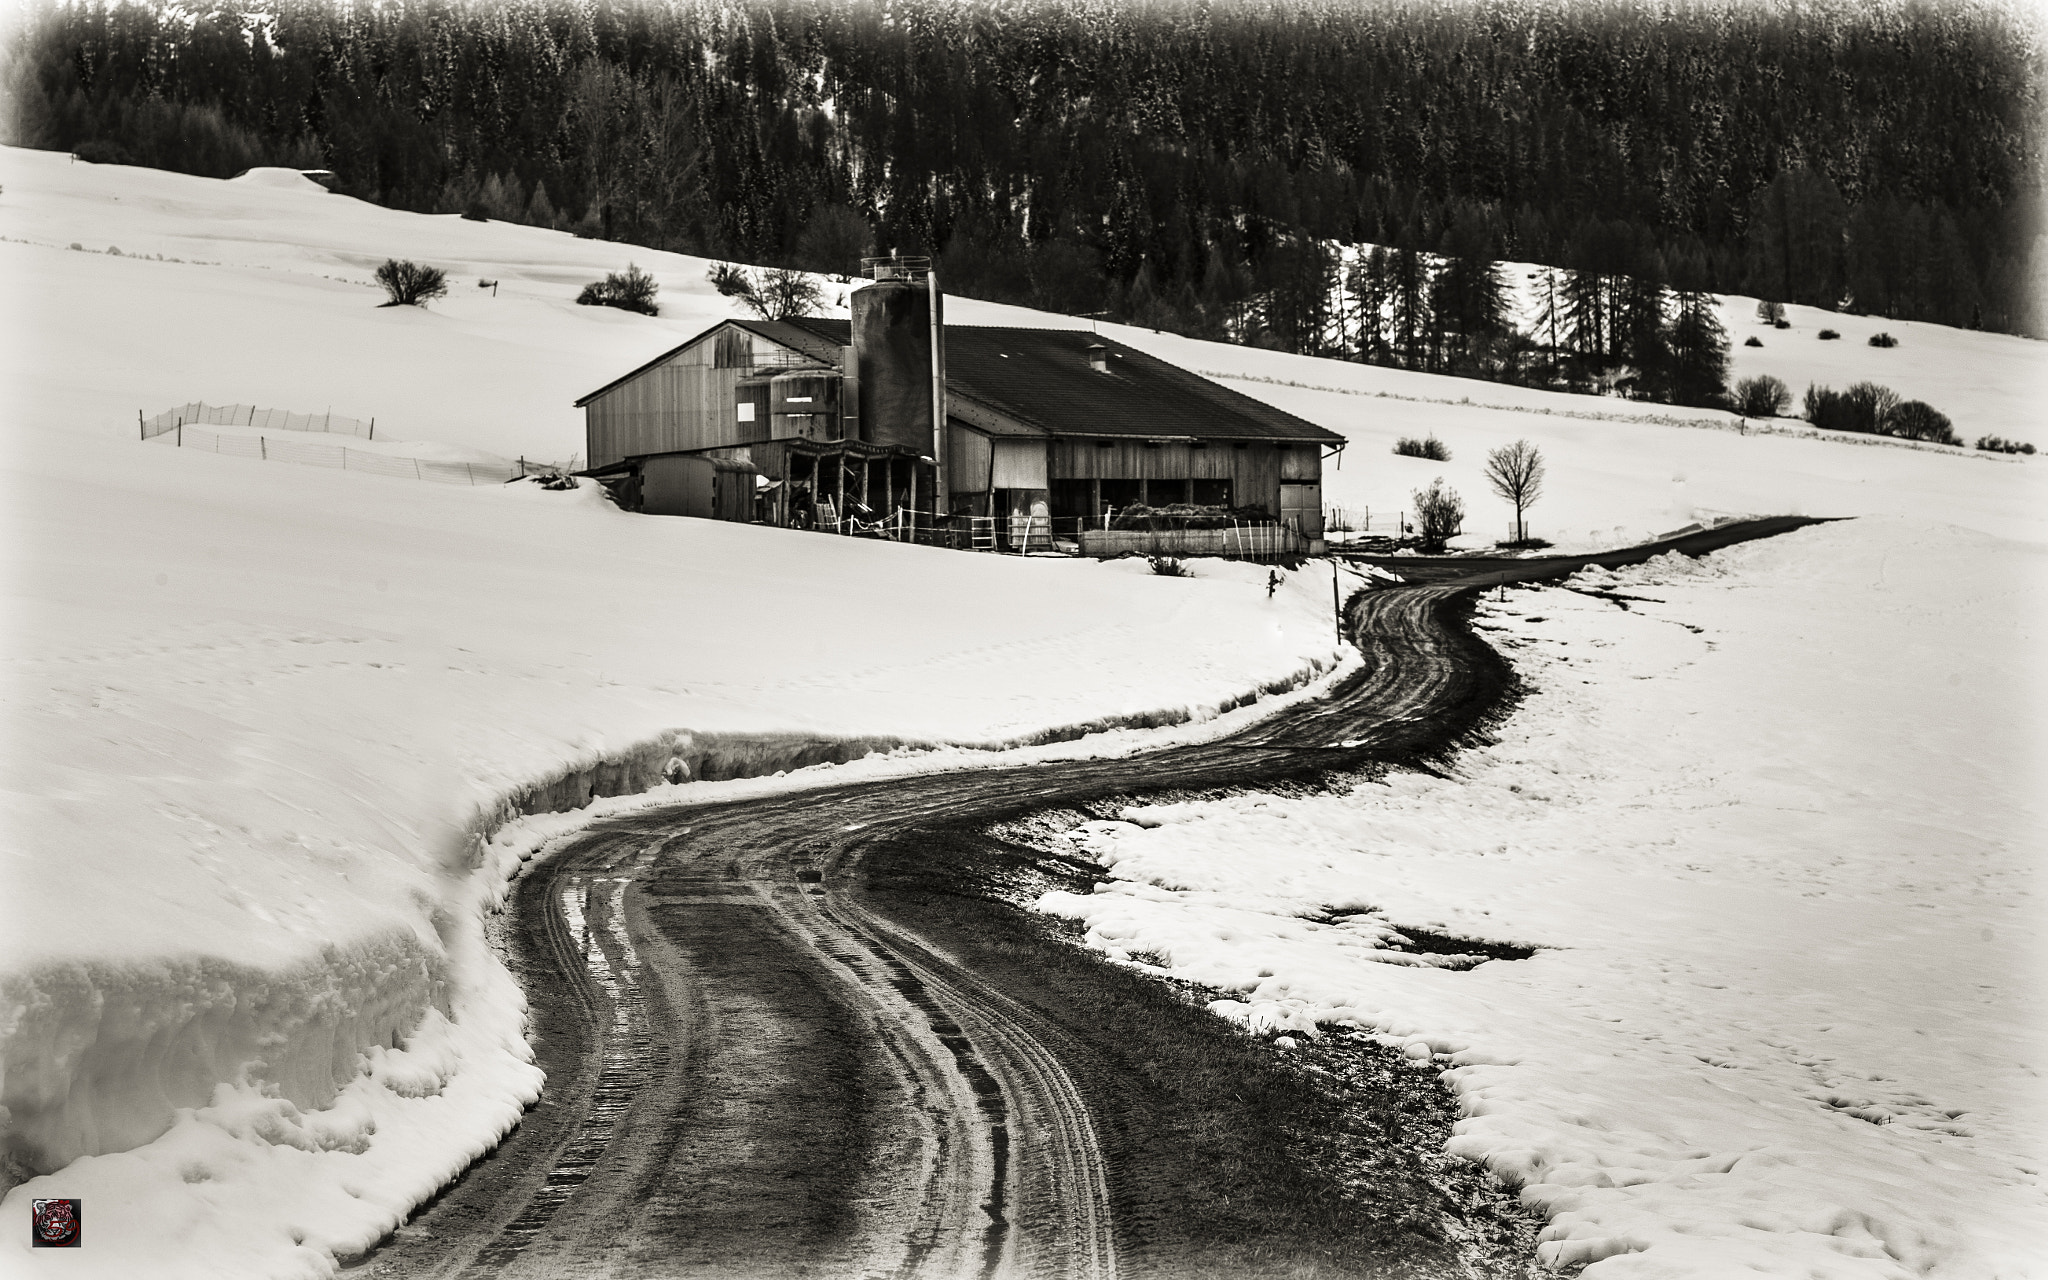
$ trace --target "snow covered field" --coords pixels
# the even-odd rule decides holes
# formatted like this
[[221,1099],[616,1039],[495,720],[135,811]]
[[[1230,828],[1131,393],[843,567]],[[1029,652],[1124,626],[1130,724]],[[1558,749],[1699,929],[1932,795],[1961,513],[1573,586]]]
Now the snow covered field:
[[[1269,603],[1260,569],[1173,580],[1092,563],[985,557],[709,522],[629,517],[585,489],[440,485],[223,456],[136,437],[135,414],[198,398],[378,417],[379,435],[513,456],[573,452],[568,400],[650,354],[633,316],[569,303],[574,283],[629,255],[567,236],[391,213],[320,192],[79,165],[19,151],[0,153],[0,248],[11,304],[7,386],[8,869],[0,954],[7,1181],[69,1167],[13,1188],[0,1215],[17,1221],[29,1196],[83,1194],[97,1209],[84,1259],[0,1236],[0,1272],[57,1258],[70,1273],[219,1275],[327,1273],[334,1253],[361,1250],[511,1124],[538,1086],[520,1035],[519,994],[482,944],[481,922],[506,869],[480,845],[521,797],[543,808],[659,781],[673,760],[701,773],[709,753],[773,759],[838,736],[995,744],[1116,717],[1168,722],[1310,677],[1338,661],[1328,581],[1307,574]],[[362,261],[462,247],[480,257],[507,243],[564,282],[553,302],[474,290],[430,311],[377,309]],[[668,344],[726,312],[700,300],[695,318],[661,323]],[[121,257],[61,247],[82,236],[124,248]],[[156,246],[218,267],[128,257]]]
[[[6,280],[7,917],[0,934],[7,1181],[85,1158],[9,1191],[0,1216],[18,1222],[30,1195],[85,1194],[96,1210],[85,1254],[31,1253],[0,1232],[0,1271],[62,1259],[69,1274],[328,1274],[505,1128],[537,1086],[519,1035],[520,995],[484,945],[482,923],[518,850],[572,819],[529,820],[485,842],[519,795],[540,806],[653,782],[669,764],[838,736],[999,743],[1105,718],[1202,716],[1260,686],[1297,681],[1333,660],[1326,578],[1304,573],[1270,606],[1252,571],[1163,580],[1123,568],[981,557],[616,512],[589,491],[446,487],[138,443],[134,416],[195,399],[363,417],[426,457],[568,459],[583,447],[575,398],[731,313],[697,260],[520,227],[390,212],[282,178],[227,183],[0,149],[0,257]],[[2048,535],[2042,461],[1842,442],[1625,420],[1665,410],[1103,329],[1343,432],[1354,441],[1328,500],[1391,510],[1438,473],[1466,494],[1476,542],[1509,518],[1477,479],[1486,448],[1526,435],[1551,461],[1534,531],[1566,546],[1629,540],[1719,513],[1883,514],[1722,556],[1736,572],[1677,583],[1631,613],[1569,593],[1516,594],[1496,616],[1539,692],[1459,777],[1312,803],[1253,847],[1286,880],[1238,892],[1239,930],[1302,931],[1262,966],[1224,945],[1189,945],[1201,975],[1291,984],[1246,999],[1263,1010],[1357,1010],[1381,1029],[1524,1064],[1460,1069],[1476,1117],[1460,1141],[1550,1197],[1563,1232],[1656,1245],[1605,1264],[1725,1275],[1674,1233],[1736,1231],[1742,1215],[1882,1234],[1909,1261],[1841,1273],[1885,1276],[1932,1257],[1960,1277],[2021,1255],[2041,1143],[2028,1125],[2025,1013],[2039,957],[2023,945],[2032,816],[2015,793],[2036,752],[2039,555]],[[1901,348],[1821,343],[1831,360],[1914,361],[1942,385],[1852,368],[1949,412],[1961,433],[2035,438],[2043,343],[1892,325]],[[1550,947],[1531,960],[1454,973],[1381,964],[1285,918],[1296,899]],[[1161,889],[1100,896],[1104,911],[1156,899],[1162,930],[1218,909],[1224,818],[1116,839],[1134,879],[1182,833],[1209,850]],[[427,310],[379,308],[370,270],[389,255],[447,267],[452,294]],[[632,260],[663,283],[661,319],[572,304],[579,286]],[[1794,1275],[1824,1246],[1762,1226],[1730,1245]],[[1436,431],[1455,451],[1450,465],[1388,456],[1393,438]],[[955,298],[960,323],[1076,323]]]
[[[1567,588],[1516,590],[1483,605],[1478,622],[1533,690],[1488,746],[1459,755],[1451,777],[1402,772],[1339,797],[1258,797],[1141,808],[1072,833],[1117,879],[1094,895],[1049,894],[1041,909],[1081,919],[1102,951],[1234,993],[1214,1007],[1257,1028],[1312,1032],[1318,1022],[1349,1022],[1443,1064],[1466,1112],[1452,1148],[1486,1162],[1552,1215],[1544,1254],[1607,1276],[1993,1277],[2048,1275],[2043,1069],[2048,1059],[2041,902],[2043,686],[2038,605],[2048,587],[2048,549],[1918,521],[1889,518],[1817,527],[1707,557],[1576,575]],[[1539,948],[1534,957],[1459,970],[1381,944],[1400,927]]]

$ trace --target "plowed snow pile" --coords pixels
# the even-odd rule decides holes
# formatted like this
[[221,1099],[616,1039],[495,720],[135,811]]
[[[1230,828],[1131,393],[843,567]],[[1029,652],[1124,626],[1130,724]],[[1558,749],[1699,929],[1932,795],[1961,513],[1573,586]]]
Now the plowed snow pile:
[[[1041,908],[1086,921],[1093,946],[1231,993],[1214,1007],[1256,1028],[1313,1033],[1317,1023],[1348,1022],[1437,1057],[1465,1106],[1453,1149],[1484,1161],[1552,1215],[1544,1255],[1605,1277],[2007,1277],[2048,1274],[2041,1070],[2048,1064],[2039,874],[2044,830],[2040,600],[2048,586],[2048,549],[1898,518],[1821,526],[1692,562],[1675,556],[1632,571],[1584,571],[1562,589],[1515,590],[1483,606],[1477,621],[1532,690],[1490,745],[1460,755],[1449,778],[1402,772],[1338,798],[1257,797],[1136,809],[1076,836],[1116,877],[1094,895],[1050,894]],[[1538,948],[1530,959],[1478,962],[1391,944],[1403,929]]]

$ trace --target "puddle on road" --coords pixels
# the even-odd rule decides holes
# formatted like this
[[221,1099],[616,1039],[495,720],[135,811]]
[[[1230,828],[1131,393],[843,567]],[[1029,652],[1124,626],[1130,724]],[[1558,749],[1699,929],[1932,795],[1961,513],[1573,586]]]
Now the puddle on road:
[[[589,975],[609,1004],[612,1019],[604,1030],[599,1072],[585,1116],[524,1211],[506,1226],[465,1272],[469,1278],[496,1275],[536,1238],[591,1174],[611,1141],[618,1121],[651,1076],[665,1066],[666,1054],[651,1044],[639,984],[640,960],[628,937],[624,919],[624,898],[632,878],[575,874],[559,888],[557,901]],[[605,947],[606,939],[616,948],[617,964]],[[558,1094],[555,1105],[567,1105]]]

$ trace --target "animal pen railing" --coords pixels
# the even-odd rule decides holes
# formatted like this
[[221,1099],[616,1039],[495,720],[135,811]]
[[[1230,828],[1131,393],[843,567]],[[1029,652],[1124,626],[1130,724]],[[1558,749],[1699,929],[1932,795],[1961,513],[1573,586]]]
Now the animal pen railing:
[[[143,439],[168,436],[176,447],[193,448],[224,455],[318,466],[389,477],[468,485],[508,483],[529,473],[523,462],[517,467],[427,458],[261,434],[250,435],[216,431],[182,418],[181,410],[172,410],[153,419],[143,419]],[[284,418],[322,420],[326,415],[288,415],[281,411],[257,411]],[[150,425],[171,417],[170,426],[152,433]],[[246,426],[248,422],[239,420],[220,425]],[[355,423],[353,419],[334,419],[339,423]]]

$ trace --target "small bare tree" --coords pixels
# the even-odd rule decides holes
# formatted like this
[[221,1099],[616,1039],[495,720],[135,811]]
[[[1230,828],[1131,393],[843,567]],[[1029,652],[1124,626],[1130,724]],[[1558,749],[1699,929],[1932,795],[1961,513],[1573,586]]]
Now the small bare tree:
[[822,290],[816,281],[805,273],[787,268],[774,268],[765,270],[750,280],[751,290],[738,296],[764,320],[780,320],[811,315],[822,307],[824,300]]
[[1464,510],[1462,499],[1438,477],[1424,490],[1414,491],[1412,496],[1416,512],[1421,551],[1426,554],[1436,554],[1445,551],[1449,539],[1461,532]]
[[1515,507],[1516,542],[1527,541],[1527,532],[1523,517],[1525,510],[1540,497],[1544,475],[1544,463],[1539,450],[1525,439],[1489,452],[1486,477],[1495,493]]
[[447,295],[445,272],[440,269],[403,260],[388,259],[375,270],[375,278],[387,293],[388,301],[381,306],[417,305],[424,306],[427,301]]

